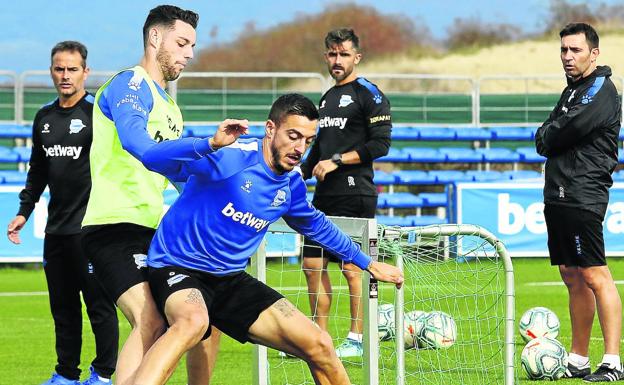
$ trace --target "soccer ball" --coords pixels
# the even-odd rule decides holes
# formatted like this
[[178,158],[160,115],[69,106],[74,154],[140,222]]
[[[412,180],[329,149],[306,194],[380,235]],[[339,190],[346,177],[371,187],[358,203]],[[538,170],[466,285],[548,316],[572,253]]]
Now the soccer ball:
[[457,336],[457,329],[454,319],[449,315],[440,311],[432,311],[424,316],[422,319],[423,325],[418,337],[419,346],[423,348],[447,348],[451,346],[455,343]]
[[405,349],[418,348],[418,336],[422,329],[424,325],[424,317],[428,314],[423,311],[412,311],[404,314],[404,325],[403,323],[404,330],[404,345]]
[[568,356],[566,351],[562,344],[556,340],[546,337],[538,337],[528,342],[524,348],[521,355],[521,362],[522,366],[527,373],[529,379],[534,380],[540,380],[544,379],[551,380],[557,380],[563,376],[567,368],[567,360]]
[[395,335],[395,310],[393,304],[382,304],[378,306],[378,334],[381,341],[387,341],[393,339]]
[[523,314],[519,322],[519,330],[522,337],[526,342],[536,338],[544,336],[555,340],[559,333],[560,323],[558,318],[554,312],[544,307],[536,307],[528,310]]

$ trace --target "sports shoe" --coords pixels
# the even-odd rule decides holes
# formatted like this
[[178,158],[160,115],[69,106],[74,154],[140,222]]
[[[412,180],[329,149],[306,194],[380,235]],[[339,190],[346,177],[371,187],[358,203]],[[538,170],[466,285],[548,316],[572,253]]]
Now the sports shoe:
[[90,368],[90,377],[86,380],[83,382],[79,384],[82,385],[113,385],[113,383],[111,379],[106,378],[102,377],[96,372],[92,366]]
[[610,367],[608,364],[602,363],[599,367],[595,372],[584,377],[582,381],[589,382],[611,382],[618,381],[624,379],[624,372],[614,367]]
[[573,363],[568,363],[567,368],[563,376],[565,378],[583,378],[591,373],[590,367],[589,363],[586,365],[582,367],[578,367],[572,364]]
[[70,380],[55,372],[50,379],[41,384],[42,385],[80,385],[79,381],[75,380]]
[[336,349],[336,353],[338,358],[359,357],[363,356],[363,348],[362,343],[352,339],[348,338],[340,345]]

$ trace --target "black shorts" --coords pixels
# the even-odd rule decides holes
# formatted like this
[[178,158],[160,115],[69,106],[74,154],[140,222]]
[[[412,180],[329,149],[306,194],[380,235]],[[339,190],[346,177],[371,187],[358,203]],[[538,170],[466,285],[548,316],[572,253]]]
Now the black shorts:
[[110,297],[116,302],[122,294],[135,285],[147,281],[147,267],[146,262],[147,254],[155,229],[129,223],[85,226],[82,232],[82,246],[94,267],[96,276]]
[[551,265],[564,265],[568,267],[581,267],[602,266],[606,265],[606,261],[603,234],[603,217],[592,211],[569,207],[546,204],[544,210],[544,214],[546,222],[548,235],[548,243]]
[[282,298],[281,294],[243,271],[224,276],[217,276],[206,272],[179,267],[170,266],[161,268],[149,268],[149,284],[156,303],[159,310],[165,319],[164,310],[167,298],[176,291],[193,288],[199,290],[202,294],[208,310],[210,324],[206,333],[204,339],[210,335],[211,329],[210,325],[214,325],[226,334],[242,343],[249,342],[248,332],[249,328],[257,319],[260,313]]
[[[343,196],[314,196],[313,203],[314,207],[329,216],[333,216],[357,218],[375,218],[377,203],[377,196],[345,195]],[[323,250],[317,242],[304,238],[303,256],[308,257],[317,258],[324,257],[336,262],[341,262],[341,258],[327,251]]]

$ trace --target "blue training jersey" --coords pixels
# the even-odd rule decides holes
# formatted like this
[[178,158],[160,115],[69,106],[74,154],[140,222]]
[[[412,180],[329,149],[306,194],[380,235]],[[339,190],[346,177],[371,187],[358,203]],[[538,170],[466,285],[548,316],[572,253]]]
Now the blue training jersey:
[[175,180],[187,182],[184,190],[165,215],[156,232],[149,250],[147,264],[152,267],[177,266],[204,271],[218,275],[223,275],[244,270],[249,259],[256,250],[268,229],[269,225],[282,217],[291,228],[314,240],[333,253],[363,269],[369,265],[372,259],[361,251],[360,247],[310,204],[306,198],[306,186],[299,172],[294,171],[280,175],[274,173],[264,161],[262,151],[262,143],[259,139],[238,140],[233,144],[212,153],[207,139],[187,138],[156,144],[144,153],[143,162],[148,169],[170,176]]

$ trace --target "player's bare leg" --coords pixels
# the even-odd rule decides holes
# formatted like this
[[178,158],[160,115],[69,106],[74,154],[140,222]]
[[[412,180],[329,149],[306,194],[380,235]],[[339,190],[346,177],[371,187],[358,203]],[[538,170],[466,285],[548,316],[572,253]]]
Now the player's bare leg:
[[322,330],[328,331],[328,322],[332,299],[332,289],[330,279],[327,270],[329,259],[325,258],[303,258],[303,269],[307,283],[311,314],[313,319]]
[[622,321],[622,306],[620,297],[609,269],[607,266],[596,266],[585,268],[579,268],[586,284],[592,290],[595,297],[597,310],[605,345],[605,354],[619,355]]
[[342,272],[346,279],[349,287],[351,323],[350,332],[358,334],[362,334],[363,326],[363,307],[361,306],[362,288],[362,270],[353,264],[343,264]]
[[567,288],[569,295],[569,311],[571,320],[572,340],[570,352],[585,357],[589,356],[588,352],[592,326],[595,312],[595,299],[593,291],[587,285],[578,267],[567,267],[561,264],[559,267],[561,277]]
[[308,318],[286,299],[283,298],[262,312],[249,329],[250,339],[254,342],[292,354],[304,360],[308,365],[316,384],[323,384],[346,385],[350,384],[347,374],[341,362],[336,355],[331,338],[327,332],[316,327]]
[[138,369],[145,354],[152,345],[165,330],[165,325],[164,321],[157,310],[156,306],[147,283],[143,282],[132,287],[122,294],[117,301],[118,306],[129,322],[132,328],[119,354],[116,369],[116,383],[119,385],[129,385],[134,384],[135,376]]
[[221,334],[221,331],[212,326],[211,334],[209,338],[199,343],[188,351],[186,364],[188,380],[188,385],[208,385],[213,374],[218,353]]
[[170,326],[167,330],[153,345],[145,356],[137,372],[134,385],[163,385],[169,379],[183,354],[199,343],[206,331],[209,323],[207,310],[203,297],[198,289],[184,289],[173,293],[167,299],[165,306],[165,312]]

